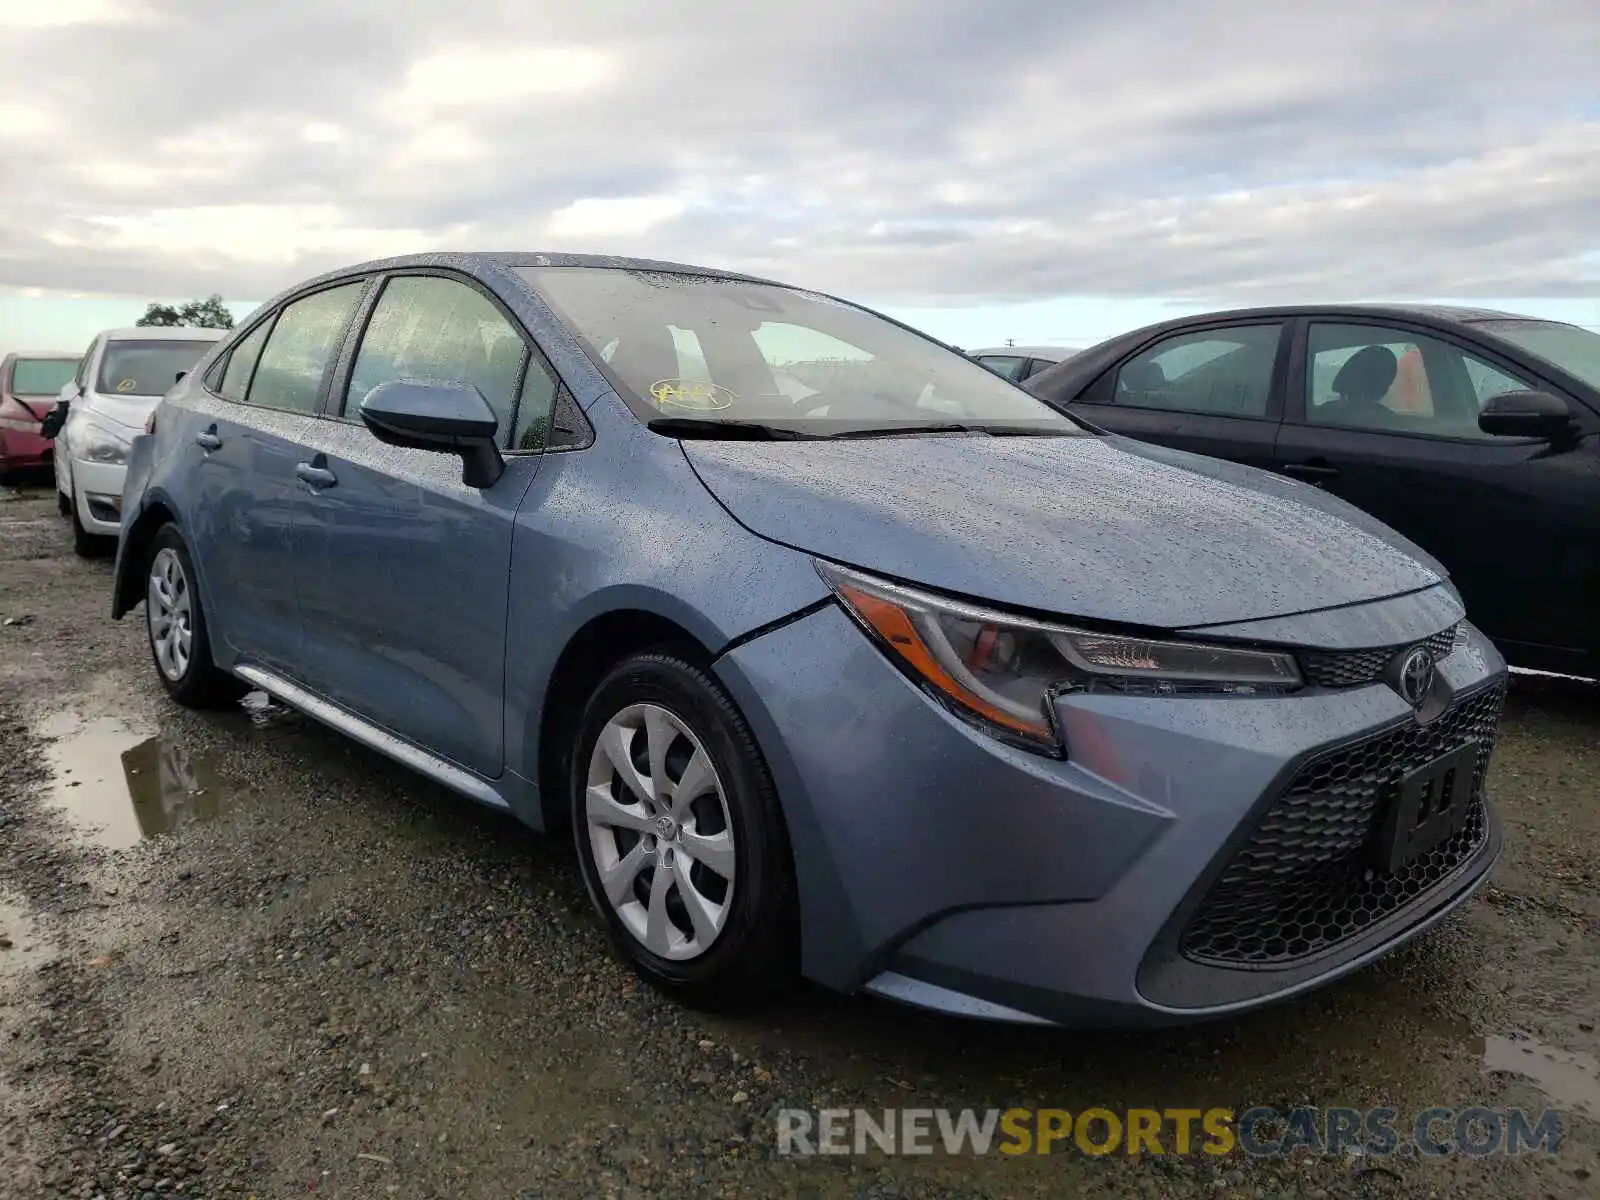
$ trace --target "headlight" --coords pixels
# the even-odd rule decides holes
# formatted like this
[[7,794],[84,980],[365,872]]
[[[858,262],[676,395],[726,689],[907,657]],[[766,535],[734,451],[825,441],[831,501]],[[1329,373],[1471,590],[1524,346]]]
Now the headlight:
[[959,715],[974,721],[1008,742],[1055,754],[1065,752],[1054,724],[1052,698],[1060,692],[1112,692],[1149,695],[1282,693],[1302,686],[1294,658],[1284,653],[1089,631],[998,612],[882,581],[855,571],[819,562],[817,568],[848,612],[923,689]]
[[130,448],[130,442],[111,432],[95,425],[85,425],[77,446],[83,457],[90,461],[111,464],[125,464]]

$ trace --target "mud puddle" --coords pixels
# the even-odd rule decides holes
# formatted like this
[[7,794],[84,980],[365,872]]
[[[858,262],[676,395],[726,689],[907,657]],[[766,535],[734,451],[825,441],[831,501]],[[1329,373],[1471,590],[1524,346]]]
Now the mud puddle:
[[1600,1059],[1552,1047],[1528,1038],[1490,1036],[1485,1038],[1484,1065],[1486,1071],[1514,1074],[1529,1081],[1556,1106],[1600,1120]]
[[71,711],[52,715],[37,728],[40,736],[51,740],[47,754],[53,775],[49,801],[63,812],[84,839],[110,849],[123,849],[147,838],[168,834],[194,823],[216,818],[227,808],[230,798],[228,787],[206,760],[149,729],[116,716],[86,717]]

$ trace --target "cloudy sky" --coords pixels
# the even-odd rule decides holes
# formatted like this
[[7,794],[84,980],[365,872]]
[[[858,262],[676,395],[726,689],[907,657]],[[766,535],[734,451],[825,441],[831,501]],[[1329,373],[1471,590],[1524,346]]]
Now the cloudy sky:
[[1179,309],[1279,299],[1483,299],[1600,326],[1600,4],[1593,0],[990,0],[584,0],[448,0],[0,0],[0,349],[45,341],[76,351],[99,326],[132,320],[147,301],[223,293],[240,311],[292,281],[333,265],[424,247],[605,250],[742,268],[873,302],[969,347],[1003,338],[1082,343]]

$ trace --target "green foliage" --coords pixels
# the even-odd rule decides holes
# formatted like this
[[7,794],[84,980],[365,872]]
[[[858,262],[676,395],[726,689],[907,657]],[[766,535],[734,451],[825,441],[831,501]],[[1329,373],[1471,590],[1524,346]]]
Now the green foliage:
[[145,314],[134,323],[137,327],[174,327],[183,326],[218,329],[231,329],[234,325],[233,317],[224,304],[220,294],[214,294],[204,300],[193,300],[179,307],[154,303],[148,304]]

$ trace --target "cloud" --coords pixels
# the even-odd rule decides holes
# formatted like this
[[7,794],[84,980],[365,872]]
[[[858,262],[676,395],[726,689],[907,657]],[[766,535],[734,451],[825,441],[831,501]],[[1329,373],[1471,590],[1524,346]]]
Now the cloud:
[[319,270],[372,255],[449,245],[603,250],[732,266],[890,304],[979,305],[1066,295],[1171,297],[1191,302],[1398,296],[1600,296],[1600,113],[1592,78],[1600,53],[1600,9],[1590,0],[1251,3],[1243,0],[964,3],[960,0],[819,0],[810,6],[596,0],[586,5],[282,0],[277,4],[0,2],[10,61],[0,85],[0,152],[7,164],[7,204],[0,207],[0,285],[155,295],[262,295]]

